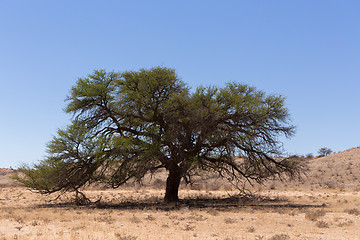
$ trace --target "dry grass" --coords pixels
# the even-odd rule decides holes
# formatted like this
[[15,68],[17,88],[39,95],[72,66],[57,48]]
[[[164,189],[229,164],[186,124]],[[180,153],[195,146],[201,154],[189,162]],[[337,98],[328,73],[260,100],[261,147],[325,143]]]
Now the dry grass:
[[[97,205],[77,206],[69,203],[70,196],[65,196],[54,202],[49,202],[54,196],[46,197],[32,193],[23,188],[2,188],[0,194],[0,239],[138,239],[290,239],[356,239],[359,235],[360,218],[356,211],[360,201],[360,193],[327,189],[317,192],[272,190],[261,193],[262,198],[244,202],[239,199],[227,198],[227,193],[222,191],[212,191],[212,198],[197,200],[197,196],[202,195],[202,191],[188,190],[180,192],[180,196],[186,199],[177,204],[163,204],[160,199],[163,195],[162,191],[149,189],[136,192],[128,190],[90,190],[85,192],[90,199],[98,199],[100,195],[110,200]],[[149,198],[144,198],[141,193],[146,193]]]
[[312,170],[307,178],[297,182],[286,184],[272,181],[268,187],[255,186],[258,198],[230,198],[229,194],[233,194],[231,187],[212,177],[192,186],[181,186],[180,197],[182,201],[175,204],[165,204],[161,201],[164,196],[164,178],[161,174],[155,177],[153,182],[144,186],[129,184],[124,188],[116,190],[108,190],[100,186],[83,192],[94,202],[102,197],[99,203],[86,206],[77,206],[71,203],[72,195],[65,195],[55,201],[56,196],[42,196],[11,184],[3,173],[0,174],[0,231],[0,239],[85,239],[89,240],[102,239],[138,240],[149,239],[200,239],[237,240],[244,239],[267,240],[306,239],[360,239],[360,148],[358,148],[321,158],[312,159],[310,163]]

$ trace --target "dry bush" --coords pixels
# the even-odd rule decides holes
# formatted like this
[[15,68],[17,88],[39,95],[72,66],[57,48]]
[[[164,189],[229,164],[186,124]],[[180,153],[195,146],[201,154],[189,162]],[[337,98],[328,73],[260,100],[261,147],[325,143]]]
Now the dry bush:
[[232,224],[237,222],[236,219],[235,219],[228,217],[226,218],[224,219],[226,220],[224,220],[226,224]]
[[181,230],[188,231],[193,231],[195,228],[196,227],[190,224],[186,224],[184,228]]
[[255,228],[252,226],[251,226],[247,228],[247,231],[251,233],[255,232]]
[[352,208],[354,209],[347,209],[343,212],[345,212],[352,215],[359,216],[360,215],[360,211],[356,208]]
[[339,223],[337,225],[338,227],[342,227],[351,226],[353,223],[354,222],[350,219],[344,219],[346,220],[339,221]]
[[145,219],[145,220],[150,221],[154,221],[156,218],[152,215],[150,214],[146,216]]
[[326,187],[328,187],[330,189],[335,189],[336,187],[336,185],[334,181],[328,181],[324,183]]
[[100,222],[104,222],[108,224],[111,224],[115,222],[116,220],[109,215],[110,216],[98,216],[94,218],[95,221]]
[[317,210],[313,212],[309,212],[305,213],[305,218],[312,221],[316,221],[321,217],[325,216],[326,214],[327,213],[323,210]]
[[319,228],[329,228],[329,224],[325,221],[319,220],[321,221],[318,221],[316,222],[316,226]]
[[129,235],[124,235],[117,233],[115,233],[116,238],[119,240],[136,240],[137,238],[137,237]]
[[286,240],[290,239],[290,236],[287,234],[281,233],[283,234],[277,234],[271,237],[269,240]]
[[191,216],[188,217],[189,220],[202,221],[204,221],[208,219],[209,218],[207,218],[200,214],[194,213],[192,213]]

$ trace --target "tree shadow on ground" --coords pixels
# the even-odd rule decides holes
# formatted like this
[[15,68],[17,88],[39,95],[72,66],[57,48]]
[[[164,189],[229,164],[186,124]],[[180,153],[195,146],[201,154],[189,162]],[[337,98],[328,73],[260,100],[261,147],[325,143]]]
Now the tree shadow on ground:
[[238,209],[243,209],[251,206],[254,209],[293,209],[322,208],[326,207],[325,203],[321,205],[313,204],[301,204],[293,203],[283,198],[273,198],[252,196],[250,197],[239,197],[217,198],[188,198],[172,203],[166,203],[159,199],[153,200],[135,201],[137,200],[129,200],[117,203],[109,203],[100,201],[82,205],[77,205],[73,202],[52,203],[39,205],[37,206],[41,208],[60,208],[77,209],[81,208],[102,209],[133,210],[152,210],[165,211],[178,210],[186,208],[191,209],[212,209],[220,211],[232,211]]

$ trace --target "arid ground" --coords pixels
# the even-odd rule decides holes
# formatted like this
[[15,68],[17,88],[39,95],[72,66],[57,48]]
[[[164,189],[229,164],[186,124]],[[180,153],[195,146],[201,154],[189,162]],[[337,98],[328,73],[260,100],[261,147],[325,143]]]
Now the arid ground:
[[181,202],[174,204],[162,204],[164,179],[162,175],[155,176],[150,183],[143,186],[129,185],[115,190],[96,187],[83,191],[94,203],[84,206],[77,206],[73,203],[71,194],[56,199],[57,195],[44,196],[14,185],[8,178],[12,172],[3,168],[0,172],[0,239],[120,239],[124,240],[157,239],[269,239],[275,240],[296,239],[360,239],[360,147],[320,158],[309,159],[309,174],[301,180],[293,182],[270,182],[265,186],[257,186],[253,189],[256,197],[248,198],[236,198],[236,192],[225,182],[218,179],[208,179],[190,187],[183,186],[180,192]]

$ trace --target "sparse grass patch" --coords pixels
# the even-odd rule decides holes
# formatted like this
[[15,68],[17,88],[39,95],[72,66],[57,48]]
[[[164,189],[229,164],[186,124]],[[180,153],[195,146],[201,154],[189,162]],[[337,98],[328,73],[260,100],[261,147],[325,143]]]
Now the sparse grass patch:
[[233,237],[226,237],[225,240],[237,240],[237,238]]
[[219,213],[216,209],[210,208],[211,209],[207,210],[207,213],[213,216],[218,216],[219,214]]
[[128,220],[132,223],[140,223],[143,221],[139,220],[141,219],[136,216],[135,215],[134,213],[133,216]]
[[194,213],[192,213],[191,216],[188,217],[189,220],[202,221],[208,220],[207,219],[207,218],[200,214]]
[[86,225],[83,225],[83,224],[79,226],[75,226],[71,229],[76,232],[76,231],[83,230],[86,228]]
[[255,238],[255,240],[260,240],[264,239],[264,236],[260,235],[256,235]]

